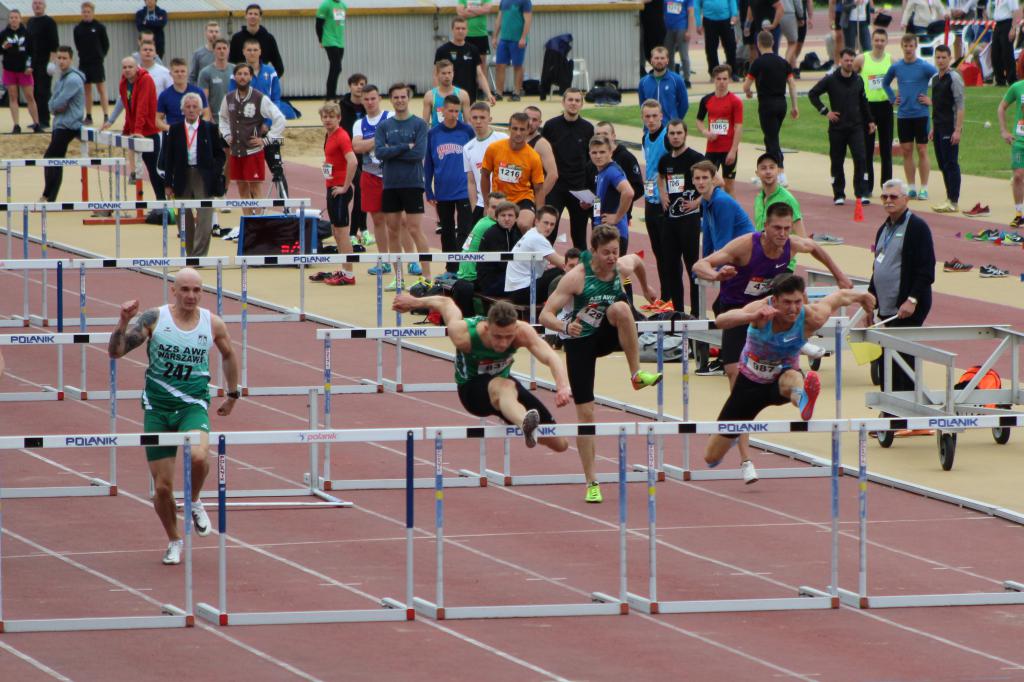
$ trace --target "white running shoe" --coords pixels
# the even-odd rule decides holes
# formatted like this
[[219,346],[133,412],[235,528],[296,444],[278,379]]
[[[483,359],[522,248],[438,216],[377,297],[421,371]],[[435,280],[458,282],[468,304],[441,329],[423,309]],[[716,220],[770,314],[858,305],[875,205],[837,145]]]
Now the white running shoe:
[[758,481],[759,479],[754,465],[752,461],[748,460],[741,463],[741,467],[740,467],[743,477],[744,483],[749,485]]
[[180,565],[183,546],[183,540],[176,540],[174,541],[170,541],[161,562],[166,565]]
[[211,533],[212,529],[210,520],[201,501],[192,502],[192,517],[195,529],[199,536],[207,536]]
[[805,355],[814,360],[820,359],[825,356],[826,351],[824,348],[812,343],[808,342],[801,348],[800,352]]

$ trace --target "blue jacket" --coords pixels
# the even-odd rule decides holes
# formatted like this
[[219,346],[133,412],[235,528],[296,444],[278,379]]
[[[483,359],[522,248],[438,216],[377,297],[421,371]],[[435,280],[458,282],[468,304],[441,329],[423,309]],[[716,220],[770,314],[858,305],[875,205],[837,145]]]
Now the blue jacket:
[[53,91],[48,104],[50,110],[53,114],[52,129],[62,129],[77,130],[81,128],[84,115],[84,89],[85,77],[80,71],[72,67],[58,77],[53,87]]
[[426,199],[444,201],[468,200],[467,179],[463,164],[463,146],[476,136],[472,127],[461,121],[457,121],[454,128],[449,129],[442,122],[430,130],[427,137],[427,153],[424,165]]
[[702,199],[701,203],[702,209],[701,229],[702,233],[702,257],[707,257],[712,253],[721,249],[732,240],[744,234],[755,232],[755,227],[739,203],[720,187],[715,187],[710,201]]
[[718,21],[731,19],[731,17],[738,17],[738,9],[736,0],[695,0],[694,5],[697,25],[701,26],[704,18]]
[[638,96],[640,105],[648,99],[654,99],[661,104],[665,123],[675,118],[684,119],[688,109],[688,101],[686,88],[683,77],[672,71],[666,71],[665,75],[660,78],[655,78],[652,71],[642,78],[638,87]]
[[[664,124],[656,138],[652,141],[649,133],[645,127],[642,143],[645,161],[645,202],[653,204],[660,204],[660,197],[657,180],[658,174],[658,166],[660,159],[666,152],[665,140],[667,131],[667,124]],[[649,185],[653,191],[653,195],[648,196],[646,190]]]
[[374,153],[382,161],[383,181],[383,189],[396,188],[424,188],[423,170],[427,147],[428,130],[424,121],[417,116],[411,115],[403,120],[393,116],[383,120],[377,125],[374,136],[375,146]]

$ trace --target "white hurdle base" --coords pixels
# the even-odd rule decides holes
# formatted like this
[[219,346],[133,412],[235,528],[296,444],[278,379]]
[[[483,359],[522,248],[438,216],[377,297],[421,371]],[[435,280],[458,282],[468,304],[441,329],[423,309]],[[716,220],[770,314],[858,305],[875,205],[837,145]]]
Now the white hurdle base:
[[862,595],[856,592],[840,588],[838,591],[842,604],[862,609],[883,608],[931,607],[1001,605],[1017,605],[1024,604],[1024,584],[1014,581],[1004,581],[1005,592],[956,593],[942,594],[897,595],[878,596]]
[[629,605],[603,593],[592,593],[594,603],[477,606],[467,607],[439,607],[433,602],[419,598],[414,599],[415,612],[434,620],[445,620],[507,618],[560,617],[607,615],[627,615]]
[[[359,479],[355,480],[327,479],[318,476],[317,482],[320,489],[324,491],[380,490],[405,489],[407,485],[405,479],[394,478],[390,479]],[[459,488],[486,487],[488,480],[475,472],[460,473],[460,477],[444,477],[444,488]],[[419,477],[413,479],[413,488],[418,489],[433,489],[437,483],[434,478]],[[304,482],[309,483],[309,474],[304,474]]]
[[[270,507],[277,506],[346,508],[354,506],[352,502],[342,500],[319,490],[311,490],[307,488],[283,489],[230,490],[226,492],[226,498],[253,498],[310,497],[319,498],[318,500],[302,502],[229,502],[225,504],[230,507]],[[216,500],[219,494],[216,490],[202,491],[199,498]],[[177,507],[183,508],[182,491],[174,491]]]
[[66,486],[23,488],[0,488],[0,499],[54,498],[59,497],[90,497],[117,496],[117,486],[111,484],[105,480],[97,478],[92,478],[89,486]]
[[[582,484],[587,483],[584,474],[548,474],[514,475],[489,469],[485,470],[486,479],[491,483],[499,486]],[[629,471],[626,475],[627,482],[647,482],[647,472]],[[618,473],[597,473],[596,478],[599,483],[618,483]],[[467,476],[479,476],[476,472],[465,470],[460,470],[460,474]]]
[[737,599],[663,601],[652,601],[645,597],[628,593],[628,606],[646,614],[715,613],[765,611],[827,610],[839,608],[839,600],[824,593],[815,595],[805,594],[801,589],[801,596],[792,597]]
[[[671,465],[665,464],[663,468],[665,475],[673,479],[687,481],[714,480],[742,480],[743,476],[741,469],[711,469],[689,470]],[[761,468],[757,470],[758,479],[776,479],[828,477],[832,474],[828,467],[799,467]],[[643,465],[637,465],[638,469]]]
[[444,383],[400,383],[390,379],[385,378],[381,380],[382,390],[400,393],[425,392],[455,392],[458,385],[452,382]]
[[223,613],[210,604],[199,602],[196,607],[196,616],[218,626],[241,625],[272,625],[383,622],[407,621],[415,618],[414,610],[406,608],[404,604],[391,599],[384,599],[381,603],[382,608],[374,609],[361,609],[339,610]]
[[160,608],[164,615],[154,616],[140,616],[73,618],[33,619],[0,621],[0,633],[28,632],[60,632],[83,631],[123,630],[176,628],[193,627],[195,618],[176,606],[165,604]]

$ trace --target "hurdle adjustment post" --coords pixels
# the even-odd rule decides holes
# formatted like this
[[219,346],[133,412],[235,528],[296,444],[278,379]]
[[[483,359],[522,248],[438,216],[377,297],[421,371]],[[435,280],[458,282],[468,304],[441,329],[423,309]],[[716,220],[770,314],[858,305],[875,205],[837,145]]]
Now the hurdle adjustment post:
[[[332,349],[330,336],[326,336],[324,340],[324,429],[331,429],[332,393]],[[325,442],[322,469],[323,486],[327,486],[330,480],[331,458],[331,446],[329,442]]]
[[[64,330],[63,307],[63,260],[58,260],[57,265],[56,283],[57,293],[56,309],[57,319],[57,332],[62,334]],[[64,344],[58,347],[58,365],[57,369],[58,379],[57,389],[58,393],[58,399],[63,399],[64,391]]]
[[[305,297],[306,291],[305,287],[306,277],[305,275],[306,265],[304,261],[299,263],[299,297],[300,301],[299,310],[299,314],[300,320],[305,318]],[[306,228],[305,207],[300,207],[299,212],[299,236],[300,246],[299,251],[303,256],[306,252],[305,226]],[[315,237],[311,246],[313,254],[317,252],[316,245],[317,240]]]
[[[9,207],[6,212],[7,244],[7,260],[12,259],[13,239],[12,212]],[[6,175],[6,204],[12,203],[12,187],[11,178],[12,168],[8,165],[5,169]]]
[[179,208],[176,213],[178,233],[180,253],[180,257],[185,257],[187,253],[186,244],[185,222],[183,214],[183,209]]
[[[48,307],[48,269],[42,269],[40,275],[42,284],[41,291],[41,324],[45,327],[49,326]],[[41,256],[44,260],[48,257],[47,252],[47,211],[45,205],[41,212]]]
[[[219,259],[216,264],[216,314],[223,319],[223,264]],[[218,370],[217,374],[218,378],[217,382],[219,386],[224,387],[225,383],[224,366],[223,358],[218,352]]]
[[248,354],[247,350],[248,344],[248,289],[247,285],[248,265],[246,261],[243,261],[241,267],[241,333],[242,339],[241,374],[241,383],[243,392],[248,386]]
[[[376,266],[376,318],[378,327],[383,327],[383,267],[384,263],[382,257],[378,255]],[[383,339],[377,339],[376,343],[377,355],[377,373],[376,380],[379,388],[383,385]]]
[[183,525],[185,558],[185,606],[186,618],[190,619],[193,614],[192,594],[193,586],[192,563],[192,478],[191,435],[186,435],[183,444],[183,486],[184,508],[184,521]]
[[[312,441],[309,445],[309,490],[311,495],[315,495],[318,491],[318,482],[317,478],[318,472],[318,444]],[[316,388],[310,388],[308,392],[309,430],[319,430],[318,417],[318,397]]]
[[[28,326],[30,313],[29,310],[29,272],[27,269],[23,271],[23,317],[26,326]],[[26,207],[23,211],[23,258],[27,260],[29,257],[29,211]]]
[[[168,214],[166,209],[162,209],[162,257],[168,258]],[[168,301],[168,266],[162,267],[163,281],[163,301],[166,305]]]
[[[109,362],[110,388],[109,393],[110,433],[117,433],[117,360],[110,357]],[[109,473],[110,495],[117,495],[117,473],[116,469],[117,453],[117,449],[116,445],[112,445],[109,452]],[[149,478],[151,493],[151,497],[153,492],[153,481],[151,475]]]
[[[535,257],[531,256],[530,261],[529,308],[529,321],[531,325],[536,325],[536,301],[537,297],[536,286],[536,270],[534,266],[536,261]],[[532,353],[530,355],[530,390],[536,390],[537,385],[536,364],[536,359]]]
[[[79,271],[79,307],[80,311],[79,318],[79,330],[82,334],[87,332],[86,306],[86,270],[84,264],[80,264]],[[82,344],[80,350],[80,400],[87,400],[87,346]]]
[[414,601],[414,478],[414,435],[410,429],[407,433],[406,446],[406,542],[407,550],[406,573],[406,610],[408,619],[412,620],[415,616]]
[[841,436],[837,422],[832,424],[831,493],[831,546],[830,569],[830,581],[829,592],[833,599],[834,603],[838,601],[838,574],[839,552],[839,480]]
[[[663,375],[664,369],[664,331],[663,327],[659,327],[656,334],[656,348],[657,372]],[[664,408],[664,381],[659,381],[656,387],[657,391],[657,405],[658,421],[665,421]],[[664,439],[660,434],[657,440],[658,458],[658,468],[661,469],[664,464]]]
[[227,466],[226,451],[226,438],[223,434],[218,439],[217,465],[218,477],[218,599],[220,613],[221,625],[227,625],[227,566],[226,543],[227,534],[226,523],[226,470]]
[[859,528],[858,549],[859,555],[858,578],[858,593],[862,606],[867,604],[867,534],[868,530],[867,522],[867,435],[865,427],[862,423],[858,431],[858,487],[859,509]]
[[[690,392],[689,351],[688,331],[684,324],[681,334],[682,349],[681,362],[682,379],[681,383],[683,414],[683,421],[689,421],[689,396]],[[690,434],[683,434],[684,471],[690,471],[691,448],[691,441]]]
[[444,539],[444,492],[443,469],[443,439],[439,432],[435,438],[435,497],[436,551],[436,613],[439,620],[444,618],[444,583],[443,579]]
[[[625,613],[628,608],[627,585],[627,562],[626,558],[627,544],[627,529],[626,525],[627,513],[627,460],[626,427],[620,427],[618,442],[619,506],[619,549],[620,571],[619,600]],[[648,476],[653,475],[649,469]]]
[[[121,257],[121,211],[113,211],[115,226],[115,256],[119,258]],[[121,201],[121,166],[115,166],[115,176],[116,180],[114,189],[115,191],[115,201]]]

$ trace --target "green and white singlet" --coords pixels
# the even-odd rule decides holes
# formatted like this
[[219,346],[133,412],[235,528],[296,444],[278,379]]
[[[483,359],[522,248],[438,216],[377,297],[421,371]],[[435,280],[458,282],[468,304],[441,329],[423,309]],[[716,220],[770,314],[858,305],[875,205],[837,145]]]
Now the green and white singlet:
[[[562,315],[563,322],[579,318],[582,330],[578,338],[589,336],[597,330],[605,316],[608,307],[617,300],[622,291],[622,284],[616,265],[612,280],[604,281],[597,277],[591,266],[593,255],[589,249],[581,252],[580,261],[584,268],[585,278],[582,293],[574,295],[571,308],[567,305]],[[561,333],[561,338],[571,338]]]
[[458,385],[463,385],[475,377],[481,375],[499,376],[506,378],[510,377],[511,368],[517,348],[512,344],[506,351],[500,352],[488,348],[484,346],[476,326],[487,318],[480,316],[475,316],[466,319],[472,349],[467,354],[459,350],[456,355],[455,366],[455,380]]
[[209,356],[213,341],[210,310],[199,308],[199,322],[193,330],[183,331],[175,324],[168,305],[159,307],[159,315],[148,344],[149,366],[145,374],[145,385],[142,395],[142,403],[145,410],[176,411],[191,405],[197,405],[207,410],[209,406]]

